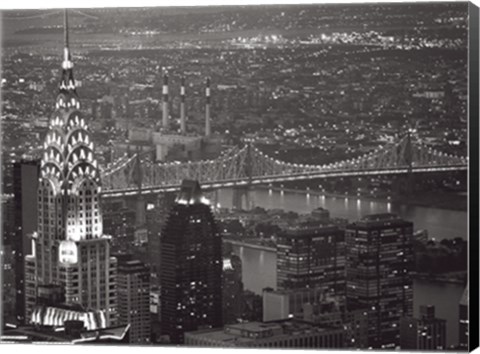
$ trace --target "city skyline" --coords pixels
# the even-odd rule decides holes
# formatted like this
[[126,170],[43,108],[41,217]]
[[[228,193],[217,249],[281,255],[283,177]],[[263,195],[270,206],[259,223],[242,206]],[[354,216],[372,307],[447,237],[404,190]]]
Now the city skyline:
[[[469,156],[467,149],[468,47],[469,15],[474,8],[466,3],[426,3],[416,4],[295,5],[219,7],[65,10],[60,18],[57,10],[3,11],[5,24],[2,126],[12,128],[2,131],[3,290],[15,283],[15,292],[3,292],[3,339],[39,340],[47,338],[73,343],[93,341],[129,344],[283,348],[422,349],[437,350],[466,348],[468,326],[467,217]],[[64,46],[60,52],[57,41],[62,30]],[[451,289],[441,296],[437,288],[443,286]]]

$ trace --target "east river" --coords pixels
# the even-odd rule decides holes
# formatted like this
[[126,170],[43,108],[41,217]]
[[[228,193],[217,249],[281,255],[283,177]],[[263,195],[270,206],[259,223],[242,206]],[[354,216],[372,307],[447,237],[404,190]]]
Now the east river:
[[[395,213],[405,219],[413,222],[416,230],[423,229],[428,230],[429,237],[437,239],[460,237],[467,239],[467,212],[406,205],[398,205],[384,201],[372,201],[359,198],[350,198],[309,195],[296,193],[262,190],[256,190],[251,193],[250,197],[254,205],[268,209],[282,209],[299,213],[309,213],[318,206],[329,210],[331,217],[345,218],[352,222],[368,214],[390,212]],[[436,316],[447,320],[447,345],[458,344],[458,304],[464,289],[462,285],[414,280],[414,315],[418,316],[420,305],[430,304],[435,306]],[[234,251],[242,260],[242,277],[245,288],[260,295],[264,287],[276,288],[276,253],[269,251],[265,251],[244,247],[235,246]],[[231,207],[232,201],[232,190],[227,189],[219,191],[218,200],[222,206]]]

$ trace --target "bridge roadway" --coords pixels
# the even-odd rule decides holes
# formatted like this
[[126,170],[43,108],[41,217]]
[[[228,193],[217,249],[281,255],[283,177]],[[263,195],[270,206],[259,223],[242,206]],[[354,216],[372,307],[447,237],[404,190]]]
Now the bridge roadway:
[[[200,181],[203,190],[212,190],[226,188],[248,186],[261,185],[280,182],[293,181],[298,181],[308,179],[328,178],[349,177],[381,175],[392,175],[405,174],[409,173],[409,166],[404,167],[382,168],[355,170],[347,170],[311,171],[284,175],[286,174],[266,176],[255,176],[239,179],[212,181]],[[179,190],[181,181],[175,184],[152,186],[146,186],[117,190],[102,190],[101,194],[103,198],[114,198],[139,195],[139,194],[146,195],[158,194],[168,192],[174,192]],[[462,164],[456,165],[415,166],[411,168],[411,173],[424,173],[447,172],[461,171],[468,170],[468,165]]]

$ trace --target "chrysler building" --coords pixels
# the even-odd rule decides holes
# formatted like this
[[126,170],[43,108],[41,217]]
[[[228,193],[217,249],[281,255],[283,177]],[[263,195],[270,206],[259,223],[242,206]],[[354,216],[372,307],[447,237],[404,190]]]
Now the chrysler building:
[[100,172],[86,119],[81,112],[81,105],[76,91],[71,53],[69,47],[68,18],[65,10],[64,26],[65,38],[61,79],[54,112],[49,121],[49,129],[45,139],[38,190],[38,229],[32,238],[33,253],[26,257],[26,301],[27,317],[32,323],[61,326],[65,320],[82,320],[88,329],[104,328],[115,324],[116,304],[116,259],[110,255],[110,237],[103,234],[102,215],[100,200],[101,187]]

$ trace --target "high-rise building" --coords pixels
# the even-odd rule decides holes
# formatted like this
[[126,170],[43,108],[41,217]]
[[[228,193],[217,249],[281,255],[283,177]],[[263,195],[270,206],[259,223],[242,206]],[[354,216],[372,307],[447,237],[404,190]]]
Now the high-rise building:
[[420,306],[420,318],[413,318],[405,317],[400,320],[400,349],[421,350],[446,350],[446,320],[437,318],[435,316],[435,307],[430,305],[431,306]]
[[140,261],[135,259],[130,255],[121,255],[117,256],[118,262],[117,291],[118,313],[118,324],[130,324],[130,343],[137,344],[145,344],[150,342],[151,331],[150,320],[150,271],[148,267]]
[[354,310],[352,311],[346,311],[344,315],[344,324],[347,330],[346,337],[346,346],[350,348],[361,349],[368,349],[368,333],[369,329],[368,314],[370,312],[363,310]]
[[241,259],[236,255],[232,254],[223,258],[223,281],[222,288],[223,298],[222,302],[223,308],[223,320],[225,324],[236,323],[238,318],[240,318],[242,313],[242,295],[243,291],[242,272],[242,264]]
[[412,248],[413,224],[400,218],[393,214],[380,214],[368,216],[347,226],[346,233],[346,297],[348,311],[363,310],[367,312],[369,319],[368,347],[375,348],[393,348],[399,345],[399,335],[400,317],[412,317],[413,292],[411,272],[413,265],[413,252]]
[[161,236],[161,308],[162,328],[163,334],[170,336],[170,343],[179,344],[184,343],[184,332],[206,328],[222,327],[222,239],[208,201],[203,196],[200,186],[197,181],[183,180],[181,190],[171,211]]
[[327,292],[320,288],[303,288],[305,289],[285,290],[275,290],[267,289],[263,291],[263,322],[282,321],[290,319],[295,319],[318,326],[331,327],[343,327],[346,329],[345,338],[345,346],[352,348],[366,348],[368,324],[366,320],[368,313],[362,310],[350,311],[346,312],[344,296],[333,296]]
[[25,289],[24,281],[25,271],[24,267],[25,263],[25,256],[32,252],[30,238],[33,232],[37,230],[37,223],[38,219],[37,212],[37,192],[40,169],[40,161],[36,160],[21,160],[13,164],[14,215],[15,235],[12,245],[15,253],[15,261],[16,315],[17,321],[22,324],[25,320]]
[[153,286],[160,286],[161,248],[160,239],[163,227],[164,227],[169,211],[173,205],[176,197],[174,193],[162,193],[158,198],[155,204],[147,204],[146,221],[148,236],[148,255],[151,274],[151,282]]
[[0,293],[1,294],[0,301],[2,301],[1,308],[2,324],[11,323],[16,323],[16,309],[15,266],[14,253],[11,245],[3,243],[0,248],[0,267],[1,275],[0,277],[1,281],[0,286],[2,286]]
[[109,203],[104,204],[103,213],[103,224],[104,234],[112,236],[111,244],[112,252],[119,252],[128,253],[131,249],[134,243],[135,221],[135,211],[129,208],[122,206],[117,203]]
[[[55,105],[55,111],[49,122],[49,127],[44,144],[44,153],[41,163],[37,197],[38,215],[37,231],[33,235],[32,255],[26,256],[26,266],[25,285],[27,318],[35,323],[36,319],[31,316],[34,310],[40,289],[44,286],[54,285],[61,287],[66,305],[74,305],[97,314],[98,319],[92,322],[98,327],[108,327],[116,322],[116,293],[115,289],[116,259],[110,255],[110,238],[103,234],[102,212],[100,206],[101,181],[93,144],[85,119],[80,111],[80,104],[76,91],[73,69],[68,41],[68,19],[65,13],[65,45],[60,86]],[[57,319],[68,320],[68,311],[59,312]]]
[[15,199],[8,195],[0,195],[1,209],[1,219],[2,243],[13,246],[16,238],[15,225]]
[[[18,311],[16,306],[18,296],[16,292],[16,283],[20,277],[17,276],[16,269],[15,244],[16,240],[16,236],[14,220],[14,198],[9,196],[1,195],[1,202],[0,229],[2,233],[0,244],[0,277],[2,289],[1,290],[1,317],[5,323],[18,323],[16,315]],[[20,298],[20,306],[25,302]]]
[[277,289],[282,290],[320,287],[333,292],[337,295],[345,294],[345,253],[344,232],[336,226],[319,223],[308,223],[286,229],[278,236],[277,247]]
[[468,350],[469,346],[469,287],[468,283],[463,293],[459,303],[459,348],[461,349]]
[[244,290],[241,297],[242,301],[242,313],[240,317],[244,321],[262,321],[263,315],[262,300],[262,296],[258,295],[253,292],[248,290]]

